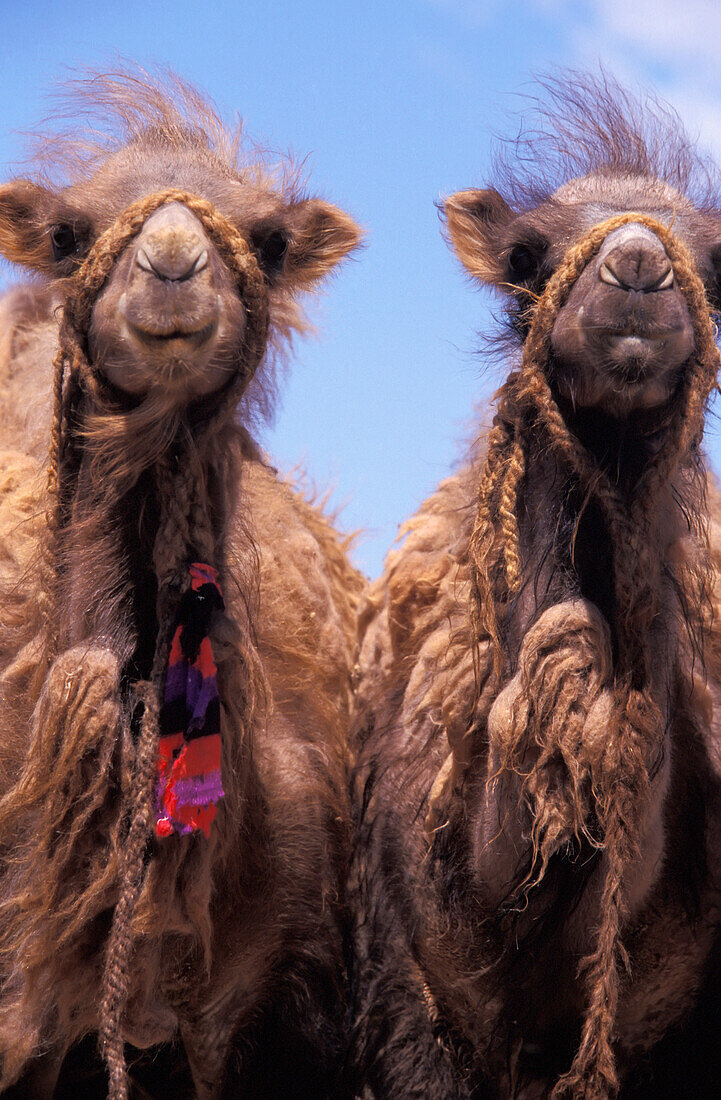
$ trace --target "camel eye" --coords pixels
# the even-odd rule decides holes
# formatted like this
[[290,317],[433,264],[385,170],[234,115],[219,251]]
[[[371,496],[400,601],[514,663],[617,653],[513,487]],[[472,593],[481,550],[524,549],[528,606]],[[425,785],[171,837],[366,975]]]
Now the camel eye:
[[517,244],[510,251],[507,261],[509,273],[514,280],[522,282],[532,278],[537,273],[539,266],[539,257],[537,251],[526,245]]
[[258,261],[266,275],[271,277],[280,274],[288,247],[288,236],[282,229],[275,229],[269,230],[259,227],[251,236],[251,242],[255,251]]
[[273,230],[268,235],[256,240],[256,248],[260,265],[267,274],[272,276],[278,274],[282,268],[288,247],[288,236],[281,230]]
[[78,250],[78,241],[73,227],[69,225],[60,225],[53,228],[51,232],[51,243],[53,255],[56,262],[60,262],[75,254]]

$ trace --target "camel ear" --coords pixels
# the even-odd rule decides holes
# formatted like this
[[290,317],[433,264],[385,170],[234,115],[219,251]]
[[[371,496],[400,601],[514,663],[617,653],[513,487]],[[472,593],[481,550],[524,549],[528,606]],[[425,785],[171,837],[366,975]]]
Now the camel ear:
[[297,203],[289,210],[289,222],[290,235],[282,275],[296,289],[308,289],[327,274],[348,254],[359,246],[362,236],[361,231],[351,217],[336,207],[321,200],[310,199]]
[[26,180],[14,180],[0,187],[0,254],[12,262],[26,266],[38,271],[55,272],[55,266],[51,243],[49,226],[56,201],[54,194],[45,188]]
[[494,189],[479,190],[471,189],[455,193],[445,200],[444,210],[450,242],[457,255],[470,274],[484,283],[497,284],[503,282],[506,277],[505,264],[501,256],[506,228],[515,217],[514,212],[500,194]]
[[76,269],[92,239],[92,228],[86,218],[72,207],[62,195],[28,180],[14,180],[0,187],[0,254],[12,262],[54,277],[68,276]]

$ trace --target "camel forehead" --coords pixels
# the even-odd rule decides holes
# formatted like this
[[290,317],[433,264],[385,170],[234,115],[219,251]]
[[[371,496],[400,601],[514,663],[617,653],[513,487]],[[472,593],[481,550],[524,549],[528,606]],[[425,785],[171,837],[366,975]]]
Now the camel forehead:
[[243,215],[253,218],[270,217],[284,206],[281,196],[260,179],[245,179],[211,151],[200,143],[188,141],[186,145],[147,141],[137,141],[111,155],[86,178],[65,189],[65,197],[92,220],[98,229],[104,228],[129,204],[159,190],[174,187],[194,193],[214,203],[229,217],[244,220]]
[[647,211],[651,210],[692,211],[692,205],[682,193],[665,181],[653,177],[625,174],[616,175],[602,174],[591,174],[569,180],[553,193],[552,200],[558,204],[573,205],[583,204],[589,208],[595,207],[602,216],[607,216],[608,210],[641,209]]

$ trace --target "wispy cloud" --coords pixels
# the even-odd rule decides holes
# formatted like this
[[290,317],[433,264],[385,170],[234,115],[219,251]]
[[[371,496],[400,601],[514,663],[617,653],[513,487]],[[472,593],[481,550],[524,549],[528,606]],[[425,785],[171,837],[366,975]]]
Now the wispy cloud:
[[[546,25],[564,44],[561,60],[570,65],[594,67],[600,63],[625,83],[650,86],[678,109],[691,134],[721,159],[721,70],[719,44],[721,40],[721,4],[716,0],[548,0],[525,0],[524,10]],[[492,22],[498,30],[499,21],[514,21],[520,17],[521,5],[509,0],[425,0],[431,7],[446,14],[471,34],[484,31]]]
[[[697,79],[716,74],[718,67],[718,44],[721,37],[721,7],[713,0],[687,0],[683,3],[670,0],[596,0],[590,6],[600,27],[609,38],[653,61],[665,63],[684,70],[686,76],[692,75]],[[567,12],[572,9],[572,4],[566,3]]]
[[721,39],[721,6],[713,0],[687,0],[683,5],[671,0],[592,0],[580,6],[570,0],[533,0],[536,7],[563,21],[571,58],[585,64],[601,63],[621,79],[650,85],[677,108],[692,135],[719,157],[721,153],[721,73],[718,44]]

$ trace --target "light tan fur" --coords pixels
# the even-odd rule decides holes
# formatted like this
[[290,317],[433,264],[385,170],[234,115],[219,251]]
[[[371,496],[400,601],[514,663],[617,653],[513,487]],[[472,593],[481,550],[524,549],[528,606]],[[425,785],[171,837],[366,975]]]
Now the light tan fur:
[[[124,1039],[141,1048],[182,1037],[198,1096],[218,1096],[227,1076],[255,1060],[254,1089],[285,1038],[263,1020],[275,1005],[319,1052],[316,1070],[321,1093],[341,1074],[344,1018],[343,874],[349,843],[347,730],[355,609],[363,582],[346,557],[350,541],[338,535],[323,512],[274,471],[247,431],[253,415],[245,398],[243,419],[221,422],[213,437],[211,462],[197,471],[196,492],[209,494],[204,477],[223,491],[223,529],[216,545],[227,609],[211,627],[223,716],[222,763],[225,791],[210,836],[174,837],[152,844],[137,903],[129,912],[132,934],[125,972],[128,1000],[121,1022]],[[145,837],[152,827],[149,804],[137,806],[139,776],[154,769],[153,752],[142,762],[143,724],[153,720],[157,702],[145,689],[140,735],[131,728],[127,664],[137,640],[122,605],[122,590],[135,582],[116,547],[119,537],[102,502],[114,498],[112,483],[96,484],[84,464],[55,606],[61,615],[57,656],[47,644],[48,587],[45,567],[48,464],[53,419],[52,368],[66,283],[16,288],[0,304],[0,434],[6,449],[0,458],[0,952],[3,982],[0,1003],[1,1080],[46,1095],[70,1045],[98,1029],[105,949],[112,915],[126,882],[125,854],[137,826]],[[196,131],[184,130],[163,93],[125,77],[104,91],[138,126],[131,155],[152,164],[158,148],[173,148],[200,190],[207,170],[210,190],[244,195],[230,162],[211,154]],[[302,221],[289,251],[289,283],[304,288],[337,261],[352,242],[334,244],[331,206],[311,206],[311,223]],[[271,343],[303,324],[287,282],[270,290]],[[137,497],[137,527],[149,496],[135,489],[144,439],[127,438],[123,475]],[[285,203],[258,171],[252,194],[263,215],[280,216]],[[76,181],[73,201],[93,208],[92,188],[118,186],[102,167],[86,190]],[[166,131],[138,124],[143,91]],[[271,400],[262,370],[251,405]],[[89,499],[98,504],[95,517],[81,515]],[[314,226],[331,250],[318,252]],[[198,528],[197,501],[189,501],[190,515]],[[296,1005],[312,1006],[306,1022]]]

